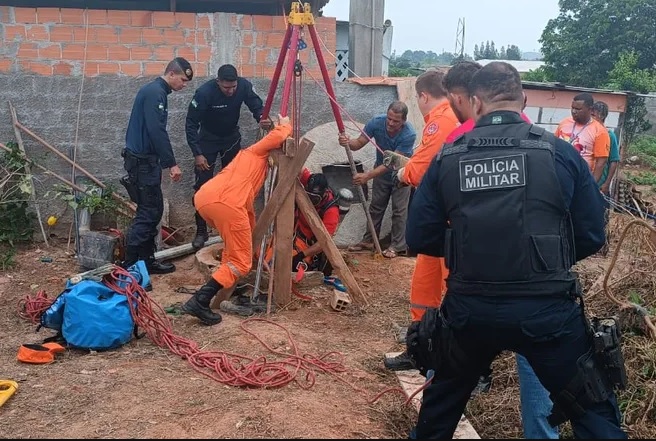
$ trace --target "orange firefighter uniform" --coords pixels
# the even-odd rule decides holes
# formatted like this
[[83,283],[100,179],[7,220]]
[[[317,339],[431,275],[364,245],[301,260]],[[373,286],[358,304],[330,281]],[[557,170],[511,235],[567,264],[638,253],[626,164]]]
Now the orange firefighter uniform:
[[[424,116],[425,124],[420,145],[415,149],[408,163],[398,171],[398,179],[405,184],[417,187],[430,164],[441,148],[449,134],[457,127],[459,123],[457,118],[446,99],[434,107],[428,114]],[[441,303],[443,294],[447,288],[445,280],[448,274],[443,258],[439,258],[418,253],[411,283],[410,298],[410,305],[411,321],[420,321],[427,308],[438,307]]]
[[224,287],[230,287],[241,277],[247,274],[251,269],[253,256],[252,241],[252,232],[255,225],[254,201],[266,178],[269,151],[279,147],[292,132],[291,124],[283,124],[276,127],[262,139],[248,148],[241,150],[228,166],[202,186],[194,196],[194,207],[207,223],[218,231],[224,242],[221,264],[212,275],[213,279]]

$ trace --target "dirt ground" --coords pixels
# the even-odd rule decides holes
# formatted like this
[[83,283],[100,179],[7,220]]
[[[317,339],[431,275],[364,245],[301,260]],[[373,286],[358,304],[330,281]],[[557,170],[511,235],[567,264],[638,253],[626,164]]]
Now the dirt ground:
[[[400,386],[395,376],[383,369],[382,354],[403,349],[396,341],[396,324],[404,326],[407,319],[407,288],[414,262],[410,257],[375,261],[367,254],[353,254],[348,258],[359,284],[368,295],[370,305],[364,308],[356,304],[343,313],[334,312],[329,305],[329,288],[319,287],[303,293],[314,297],[312,301],[295,301],[285,309],[271,315],[269,320],[289,331],[292,341],[285,337],[285,331],[266,322],[247,322],[247,328],[275,350],[290,354],[297,345],[299,354],[318,357],[334,352],[330,360],[343,364],[344,371],[334,373],[318,371],[313,385],[309,385],[304,372],[295,373],[295,382],[273,389],[230,387],[205,376],[180,357],[144,338],[132,341],[118,350],[91,353],[70,349],[49,365],[29,365],[16,361],[17,348],[24,343],[38,343],[55,332],[48,329],[36,331],[36,325],[19,316],[19,301],[43,289],[51,299],[63,290],[66,279],[80,271],[64,240],[50,248],[28,247],[20,251],[16,267],[0,275],[0,378],[17,381],[20,389],[1,408],[0,437],[31,438],[405,438],[416,414],[400,392],[390,392],[372,402],[379,392]],[[193,316],[167,314],[175,334],[196,341],[204,351],[219,351],[251,357],[265,356],[271,361],[282,360],[241,328],[245,318],[224,314],[223,323],[213,327],[201,326]],[[163,307],[185,301],[189,295],[174,291],[180,287],[195,289],[204,282],[192,255],[175,260],[177,271],[171,274],[153,276],[153,290],[148,294]],[[51,257],[53,262],[42,262],[43,257]]]
[[[32,245],[20,249],[15,268],[0,274],[0,378],[19,382],[19,391],[0,408],[0,438],[320,438],[343,439],[405,438],[417,418],[415,409],[406,403],[395,375],[383,368],[382,354],[404,349],[397,341],[398,327],[408,324],[408,289],[414,263],[414,258],[374,259],[367,253],[345,253],[346,260],[371,304],[365,307],[357,301],[345,312],[338,313],[329,308],[329,288],[321,287],[302,292],[314,299],[308,302],[298,299],[269,317],[272,323],[223,314],[223,323],[213,327],[201,326],[194,317],[166,314],[176,335],[196,342],[202,350],[254,358],[265,356],[270,362],[290,359],[296,347],[299,356],[327,357],[324,361],[335,361],[334,371],[317,370],[313,385],[306,377],[306,371],[290,372],[296,381],[277,388],[245,388],[228,386],[206,376],[184,359],[144,338],[133,340],[118,350],[91,353],[69,349],[50,365],[29,365],[16,361],[17,350],[22,343],[38,343],[55,332],[44,328],[36,333],[36,325],[19,316],[19,301],[44,289],[50,299],[62,291],[67,278],[80,271],[65,239],[53,239],[55,245],[47,249]],[[628,333],[623,346],[631,386],[619,396],[629,437],[652,439],[656,436],[656,345],[644,335]],[[503,354],[494,363],[492,389],[468,402],[467,418],[482,438],[522,438],[518,384],[513,354]],[[639,247],[639,230],[624,243],[617,268],[611,280],[615,294],[623,298],[639,296],[650,311],[656,310],[653,248]],[[578,266],[586,293],[587,310],[603,315],[617,314],[617,307],[604,296],[597,283],[609,264],[624,226],[630,220],[613,214],[610,253],[606,256],[593,256]],[[163,307],[182,303],[190,296],[176,291],[180,286],[193,290],[204,282],[192,255],[174,260],[178,270],[174,274],[153,276],[152,300]],[[571,432],[565,424],[560,437],[571,438]],[[640,271],[636,277],[626,277],[632,268]]]

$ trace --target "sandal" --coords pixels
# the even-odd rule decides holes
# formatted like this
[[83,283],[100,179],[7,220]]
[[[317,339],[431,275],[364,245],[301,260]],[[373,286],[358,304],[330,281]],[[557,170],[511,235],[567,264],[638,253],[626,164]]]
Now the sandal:
[[390,259],[398,257],[398,253],[394,250],[390,248],[387,249],[382,252],[382,254],[383,256]]
[[374,244],[372,243],[364,242],[360,242],[360,243],[348,247],[348,251],[358,251],[373,250],[374,248]]

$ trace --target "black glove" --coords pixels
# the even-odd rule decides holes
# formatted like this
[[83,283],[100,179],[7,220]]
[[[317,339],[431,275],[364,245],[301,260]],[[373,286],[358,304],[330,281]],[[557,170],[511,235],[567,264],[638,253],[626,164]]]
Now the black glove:
[[292,263],[292,271],[297,271],[298,264],[306,257],[303,251],[299,251],[293,258]]

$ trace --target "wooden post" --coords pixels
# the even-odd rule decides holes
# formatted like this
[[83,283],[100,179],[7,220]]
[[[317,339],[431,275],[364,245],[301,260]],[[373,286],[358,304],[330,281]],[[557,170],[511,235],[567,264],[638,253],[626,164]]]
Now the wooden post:
[[[299,144],[298,148],[288,168],[284,173],[278,171],[278,184],[274,189],[268,202],[257,220],[253,233],[253,238],[252,242],[254,249],[259,249],[262,240],[271,223],[284,203],[287,196],[293,188],[293,185],[297,177],[310,154],[315,144],[307,139],[303,139]],[[277,158],[283,157],[283,153],[279,150],[275,150],[271,152]]]
[[[292,248],[292,243],[294,231],[294,193],[289,190],[275,219],[275,248],[276,258],[274,263],[273,276],[274,274],[273,288],[274,298],[277,304],[282,305],[288,304],[291,300]],[[278,173],[282,176],[288,174],[287,170],[293,166],[293,159],[286,156],[280,155],[278,158]],[[297,181],[298,171],[293,178],[293,182]],[[284,181],[278,180],[278,185],[284,185]]]
[[300,182],[296,179],[295,196],[296,204],[305,217],[311,229],[321,246],[328,259],[343,281],[348,290],[348,294],[355,295],[361,299],[366,306],[369,303],[343,258],[315,209]]

